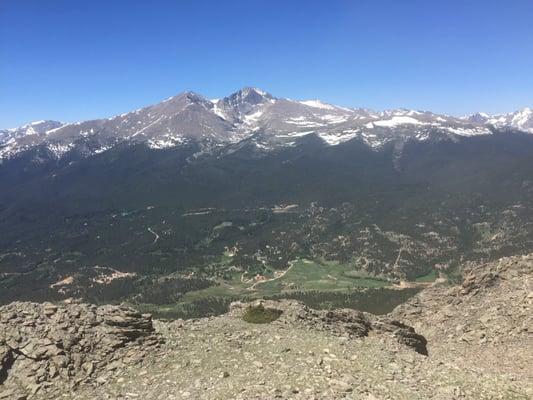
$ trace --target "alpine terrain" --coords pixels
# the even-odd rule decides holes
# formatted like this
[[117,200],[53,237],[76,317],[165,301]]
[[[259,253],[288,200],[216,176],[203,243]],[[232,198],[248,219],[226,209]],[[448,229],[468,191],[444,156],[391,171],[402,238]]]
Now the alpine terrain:
[[157,104],[110,118],[72,123],[38,121],[0,133],[0,399],[96,398],[101,399],[276,399],[430,399],[525,399],[531,397],[532,328],[533,202],[533,110],[528,108],[505,115],[478,114],[457,117],[407,109],[376,111],[335,106],[316,100],[301,101],[279,98],[257,88],[245,88],[222,99],[209,99],[188,91]]

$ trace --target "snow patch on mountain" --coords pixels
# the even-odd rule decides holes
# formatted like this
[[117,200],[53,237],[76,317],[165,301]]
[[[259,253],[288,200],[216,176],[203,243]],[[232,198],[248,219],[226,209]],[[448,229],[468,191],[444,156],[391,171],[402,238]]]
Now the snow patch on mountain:
[[311,131],[300,131],[290,132],[278,135],[278,137],[283,138],[287,138],[302,137],[316,132],[313,130],[309,130]]
[[525,109],[521,110],[513,115],[511,122],[512,125],[523,128],[528,128],[530,127],[526,125],[532,123],[533,111],[532,109],[528,108],[523,108]]
[[160,138],[148,140],[147,144],[149,148],[154,149],[163,149],[175,147],[186,142],[186,140],[182,137],[176,136],[166,135]]
[[414,118],[406,116],[395,116],[390,119],[386,120],[382,120],[374,121],[371,123],[376,126],[385,127],[396,127],[400,125],[410,124],[411,125],[421,125],[426,124]]
[[338,145],[342,143],[352,139],[358,136],[358,132],[346,133],[343,132],[339,133],[333,133],[335,132],[328,133],[322,132],[318,134],[319,137],[328,144],[333,146],[334,145]]
[[219,100],[215,101],[217,102],[213,101],[213,111],[216,115],[225,120],[227,119],[227,118],[222,109],[217,104]]
[[324,125],[324,123],[314,121],[307,119],[303,116],[298,116],[300,117],[293,117],[289,118],[285,121],[286,123],[303,127],[319,127]]
[[321,102],[320,100],[307,100],[305,101],[300,101],[300,103],[305,105],[311,107],[328,110],[335,110],[335,106],[325,103]]
[[262,110],[258,110],[251,114],[245,116],[244,119],[244,123],[249,125],[257,122],[261,117],[264,113],[264,111]]
[[337,124],[345,122],[349,119],[345,117],[339,115],[325,114],[327,115],[320,116],[320,119],[327,122],[328,123]]
[[453,127],[446,127],[445,129],[450,132],[457,135],[462,136],[473,136],[486,135],[491,133],[488,129],[482,128],[475,128]]
[[46,147],[48,151],[52,154],[55,159],[59,159],[64,155],[75,147],[74,143],[63,144],[59,143],[48,143]]

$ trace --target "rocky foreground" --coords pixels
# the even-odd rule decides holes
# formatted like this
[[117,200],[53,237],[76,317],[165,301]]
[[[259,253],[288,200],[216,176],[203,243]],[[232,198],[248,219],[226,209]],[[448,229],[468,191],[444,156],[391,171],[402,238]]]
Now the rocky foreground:
[[463,285],[435,284],[386,316],[377,316],[352,310],[315,311],[295,301],[234,303],[229,313],[218,317],[185,321],[161,322],[122,306],[94,306],[83,304],[52,304],[14,303],[0,308],[0,399],[302,399],[529,399],[533,396],[533,318],[533,255],[500,259],[497,263],[468,267]]

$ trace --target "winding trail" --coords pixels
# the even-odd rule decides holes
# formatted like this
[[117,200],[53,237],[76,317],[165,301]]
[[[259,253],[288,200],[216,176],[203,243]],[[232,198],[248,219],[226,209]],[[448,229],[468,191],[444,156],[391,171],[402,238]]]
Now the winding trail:
[[146,229],[155,236],[154,240],[152,244],[156,244],[157,240],[158,241],[160,237],[155,231],[154,232],[150,226],[149,228]]
[[401,253],[402,253],[403,248],[402,246],[399,250],[398,255],[393,266],[393,267],[397,267],[401,257]]

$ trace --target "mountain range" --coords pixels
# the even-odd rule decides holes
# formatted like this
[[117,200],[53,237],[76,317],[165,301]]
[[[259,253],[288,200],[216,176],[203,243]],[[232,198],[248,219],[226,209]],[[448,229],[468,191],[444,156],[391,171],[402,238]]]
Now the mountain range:
[[193,92],[185,92],[165,100],[160,103],[110,118],[65,124],[55,121],[36,121],[18,128],[0,130],[0,160],[14,158],[25,152],[40,149],[46,152],[49,157],[58,159],[71,152],[86,156],[102,153],[118,145],[142,143],[153,149],[160,149],[176,147],[192,141],[200,143],[204,149],[248,142],[260,153],[294,145],[296,141],[305,136],[314,135],[328,145],[336,145],[354,139],[360,140],[373,148],[379,148],[390,142],[421,141],[433,139],[442,140],[455,140],[459,137],[493,134],[497,129],[516,130],[533,133],[533,110],[528,108],[508,114],[490,116],[481,112],[460,118],[423,111],[399,109],[376,112],[371,110],[347,108],[324,103],[318,100],[298,101],[275,97],[265,91],[254,88],[244,88],[222,99],[209,100]]

